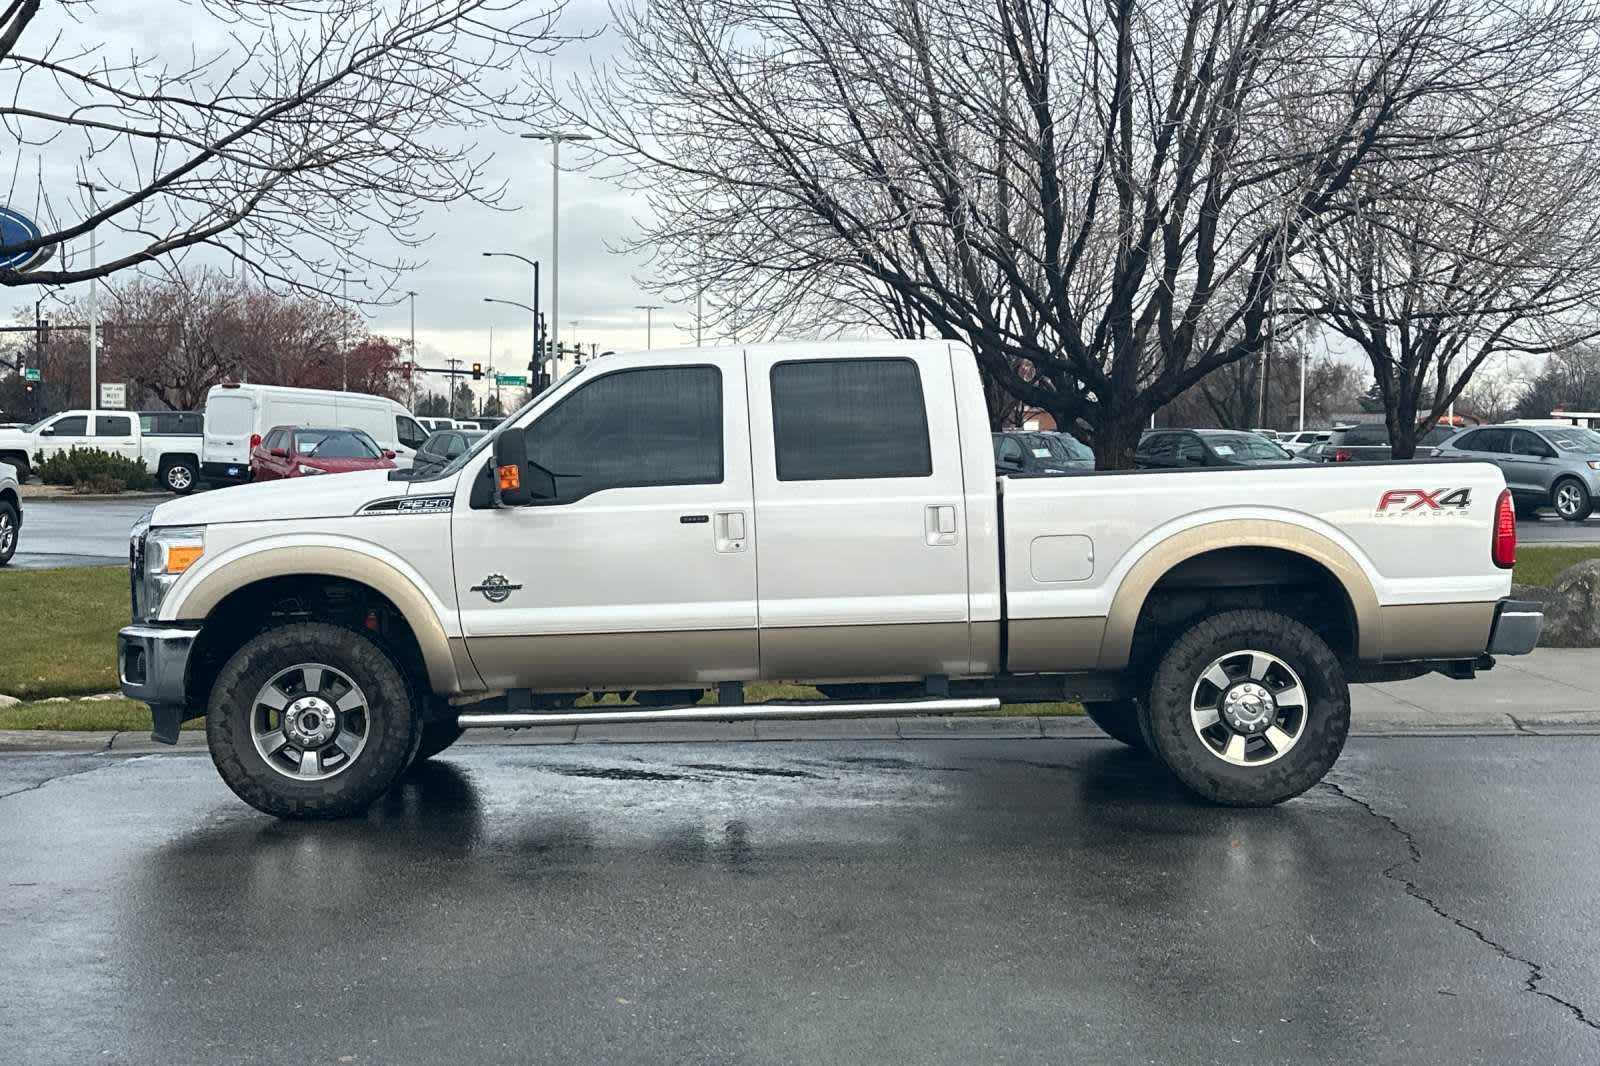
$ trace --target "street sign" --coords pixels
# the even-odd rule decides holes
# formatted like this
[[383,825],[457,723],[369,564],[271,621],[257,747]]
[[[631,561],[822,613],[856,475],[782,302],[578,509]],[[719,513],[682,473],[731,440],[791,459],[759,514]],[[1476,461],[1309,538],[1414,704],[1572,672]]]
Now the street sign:
[[41,381],[41,372],[39,368],[30,367],[23,370],[23,377],[25,381],[32,382],[37,382]]
[[126,385],[121,383],[101,383],[100,387],[100,407],[105,409],[122,410],[126,408]]
[[28,250],[12,250],[9,246],[38,238],[41,234],[40,228],[28,217],[9,207],[0,207],[0,268],[22,272],[36,268],[50,259],[55,247],[50,245]]
[[496,376],[496,384],[503,386],[525,386],[529,383],[526,375],[500,374]]

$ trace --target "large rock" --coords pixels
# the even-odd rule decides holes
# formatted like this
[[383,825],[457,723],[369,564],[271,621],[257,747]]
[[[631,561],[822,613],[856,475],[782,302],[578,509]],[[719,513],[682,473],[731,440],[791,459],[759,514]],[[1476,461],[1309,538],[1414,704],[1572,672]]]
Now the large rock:
[[1547,647],[1587,648],[1600,647],[1600,558],[1578,563],[1564,571],[1553,582],[1545,602],[1545,622],[1540,644]]
[[1544,603],[1548,601],[1552,591],[1549,587],[1543,586],[1514,583],[1511,588],[1510,598],[1514,600]]

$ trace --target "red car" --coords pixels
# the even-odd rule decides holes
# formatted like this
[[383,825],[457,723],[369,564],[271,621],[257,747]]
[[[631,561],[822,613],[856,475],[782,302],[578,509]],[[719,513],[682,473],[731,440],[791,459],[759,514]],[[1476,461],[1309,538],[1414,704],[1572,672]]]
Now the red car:
[[252,480],[260,481],[363,470],[393,469],[395,453],[378,447],[371,437],[359,430],[284,426],[273,428],[251,452],[250,467]]

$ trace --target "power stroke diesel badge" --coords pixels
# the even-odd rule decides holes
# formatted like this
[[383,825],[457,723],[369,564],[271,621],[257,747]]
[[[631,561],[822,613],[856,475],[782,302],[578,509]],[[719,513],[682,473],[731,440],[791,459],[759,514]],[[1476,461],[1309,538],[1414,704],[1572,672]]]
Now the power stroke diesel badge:
[[522,589],[524,585],[511,583],[503,574],[491,574],[484,579],[482,583],[471,587],[471,591],[482,593],[487,600],[492,603],[502,603],[509,599],[512,592]]

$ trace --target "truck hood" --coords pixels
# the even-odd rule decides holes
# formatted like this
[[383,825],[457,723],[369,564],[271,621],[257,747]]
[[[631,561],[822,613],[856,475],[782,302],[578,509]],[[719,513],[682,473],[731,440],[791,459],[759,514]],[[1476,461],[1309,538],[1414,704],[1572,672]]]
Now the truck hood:
[[179,526],[342,517],[352,516],[364,505],[375,500],[408,495],[410,483],[388,480],[388,470],[373,470],[271,481],[224,488],[162,503],[154,511],[151,524],[159,526]]
[[0,429],[0,450],[26,450],[33,446],[34,440],[31,435],[16,429]]

